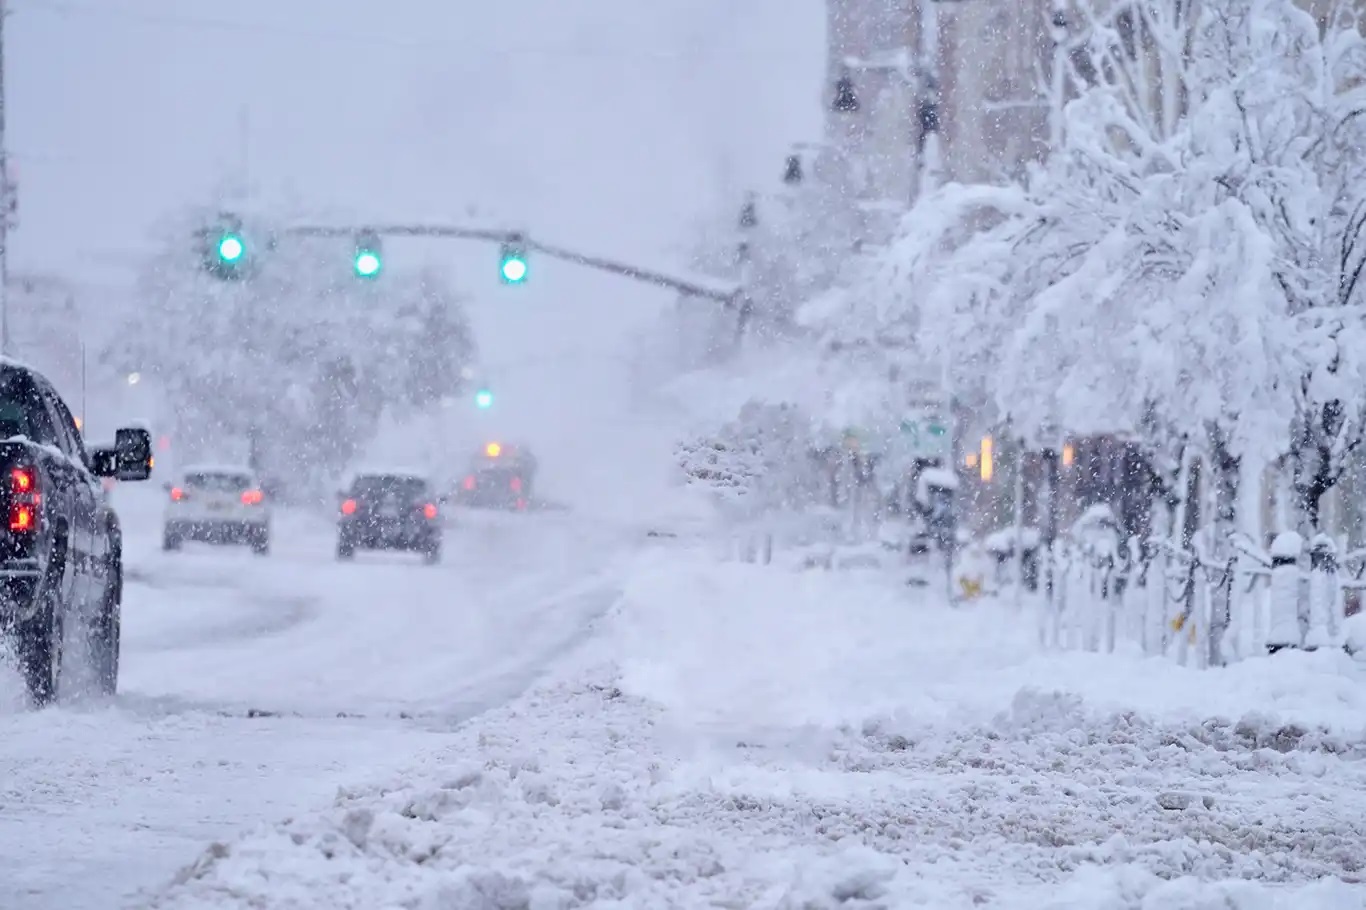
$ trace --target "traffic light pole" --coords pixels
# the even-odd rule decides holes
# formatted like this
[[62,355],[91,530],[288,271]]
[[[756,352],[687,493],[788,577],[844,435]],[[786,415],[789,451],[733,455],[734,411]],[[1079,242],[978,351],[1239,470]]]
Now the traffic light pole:
[[452,238],[499,243],[520,242],[524,249],[558,259],[693,296],[720,302],[728,306],[736,305],[740,297],[740,287],[728,284],[706,285],[698,281],[681,278],[611,259],[581,253],[565,248],[540,243],[519,232],[447,225],[392,225],[356,227],[300,225],[287,228],[281,233],[288,235],[322,237],[351,237],[361,230],[367,230],[382,236]]
[[4,89],[4,22],[8,14],[6,0],[0,0],[0,355],[8,356],[11,350],[10,337],[8,279],[8,236],[11,216],[10,203],[11,190],[5,138],[5,119],[6,111]]

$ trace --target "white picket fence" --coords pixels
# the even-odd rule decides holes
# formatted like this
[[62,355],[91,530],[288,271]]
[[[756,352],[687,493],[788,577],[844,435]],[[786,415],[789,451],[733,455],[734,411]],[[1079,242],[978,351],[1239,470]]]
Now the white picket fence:
[[1042,596],[1037,599],[1040,641],[1044,646],[1106,652],[1133,648],[1147,655],[1165,655],[1185,665],[1205,667],[1272,653],[1284,648],[1352,647],[1346,620],[1359,603],[1366,570],[1366,551],[1356,551],[1339,559],[1330,540],[1322,536],[1306,548],[1298,534],[1280,535],[1267,553],[1244,539],[1232,539],[1228,561],[1216,564],[1199,550],[1175,550],[1163,541],[1142,546],[1133,541],[1128,550],[1103,550],[1078,542],[1056,543],[1051,559],[1052,585],[1047,583],[1047,560]]

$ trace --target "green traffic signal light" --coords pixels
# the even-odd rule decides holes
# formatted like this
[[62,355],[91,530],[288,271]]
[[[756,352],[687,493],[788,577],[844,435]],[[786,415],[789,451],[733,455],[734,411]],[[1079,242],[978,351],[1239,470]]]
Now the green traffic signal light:
[[478,409],[490,409],[493,403],[493,396],[492,392],[486,389],[481,389],[476,393],[475,402]]
[[355,273],[358,277],[367,278],[376,277],[381,269],[381,259],[374,251],[364,250],[357,253],[354,262]]
[[355,238],[353,265],[354,274],[359,278],[370,279],[378,277],[382,269],[382,263],[381,240],[377,232],[372,229],[365,229],[358,232]]
[[511,233],[502,241],[500,248],[500,277],[505,284],[519,284],[527,278],[529,269],[526,253],[526,243],[525,236],[520,233]]
[[218,256],[221,262],[228,264],[234,264],[242,258],[245,252],[245,246],[240,236],[233,233],[227,233],[220,238],[217,248]]
[[525,260],[515,255],[511,255],[502,261],[501,272],[503,279],[506,283],[513,284],[519,283],[525,279],[528,271],[527,264]]

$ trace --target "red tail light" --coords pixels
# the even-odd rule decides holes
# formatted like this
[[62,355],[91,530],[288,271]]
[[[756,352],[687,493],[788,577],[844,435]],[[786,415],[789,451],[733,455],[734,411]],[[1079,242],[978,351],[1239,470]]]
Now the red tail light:
[[176,487],[171,489],[170,494],[172,501],[181,501],[185,499],[185,494],[184,490],[178,487]]
[[471,475],[464,478],[463,483],[463,487],[466,491],[470,491],[476,489],[476,480],[475,476]]
[[510,487],[513,492],[520,492],[523,488],[523,483],[521,477],[512,477],[510,483]]
[[256,505],[262,503],[264,498],[263,492],[259,490],[249,490],[242,493],[241,500],[245,505]]
[[30,466],[14,467],[11,472],[11,492],[16,495],[36,492],[37,482],[36,470]]
[[34,530],[38,523],[38,507],[41,501],[39,489],[39,476],[34,466],[20,466],[12,468],[10,475],[10,491],[9,526],[10,532],[26,532]]
[[357,510],[357,502],[353,499],[346,499],[341,506],[341,512],[345,515],[353,515]]
[[35,516],[33,507],[26,504],[12,504],[10,511],[9,529],[13,532],[25,532],[33,529],[35,522]]
[[426,518],[430,520],[436,519],[438,515],[438,510],[435,504],[427,503],[423,508],[423,513]]

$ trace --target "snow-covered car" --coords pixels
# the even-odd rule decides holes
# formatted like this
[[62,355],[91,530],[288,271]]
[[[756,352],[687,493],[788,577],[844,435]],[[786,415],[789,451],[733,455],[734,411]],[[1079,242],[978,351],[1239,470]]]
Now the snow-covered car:
[[443,536],[437,499],[428,480],[420,474],[405,472],[367,472],[357,474],[339,495],[337,558],[341,560],[352,560],[357,549],[409,551],[421,553],[428,564],[439,563]]
[[467,507],[504,509],[521,511],[527,509],[531,503],[537,467],[536,459],[526,447],[492,441],[485,444],[471,460],[455,494],[457,502]]
[[247,467],[198,465],[187,467],[176,481],[166,484],[168,495],[163,522],[163,549],[169,551],[179,550],[185,541],[219,544],[247,544],[258,554],[265,555],[270,549],[272,510],[256,474]]

